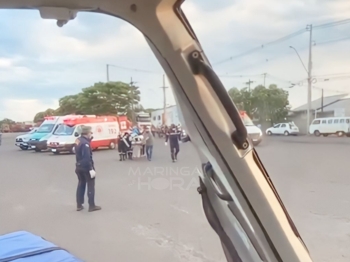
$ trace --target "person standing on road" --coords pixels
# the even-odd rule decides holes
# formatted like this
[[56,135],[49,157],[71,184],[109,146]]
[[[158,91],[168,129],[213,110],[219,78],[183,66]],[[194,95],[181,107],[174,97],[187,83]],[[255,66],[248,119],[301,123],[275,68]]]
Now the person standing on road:
[[92,139],[91,127],[83,125],[81,135],[76,141],[75,149],[76,155],[76,169],[75,171],[78,177],[78,183],[76,195],[77,207],[77,211],[81,211],[83,209],[85,191],[87,184],[88,192],[87,192],[89,207],[89,212],[101,210],[101,207],[95,205],[95,177],[96,175],[92,152],[90,143]]
[[118,140],[118,149],[120,160],[118,161],[124,161],[125,159],[125,144],[123,140],[123,136],[120,134],[119,133]]
[[151,161],[152,157],[154,141],[154,137],[150,129],[151,128],[147,128],[145,133],[144,134],[144,138],[143,138],[145,145],[145,149],[148,161]]
[[167,146],[167,143],[169,140],[170,144],[170,148],[172,161],[175,162],[177,161],[177,156],[180,150],[179,145],[181,141],[180,138],[179,133],[175,125],[173,123],[170,128],[168,128],[166,135],[165,145]]

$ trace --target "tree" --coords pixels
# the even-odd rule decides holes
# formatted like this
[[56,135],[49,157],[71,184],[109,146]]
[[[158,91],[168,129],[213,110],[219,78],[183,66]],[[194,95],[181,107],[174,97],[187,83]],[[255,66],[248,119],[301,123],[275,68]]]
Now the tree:
[[56,115],[56,110],[50,108],[42,112],[38,112],[35,116],[33,122],[35,123],[39,122],[44,121],[44,118],[48,116],[52,116]]
[[4,119],[0,121],[0,125],[3,124],[13,124],[16,122],[12,120],[7,118],[4,118]]
[[79,111],[79,104],[80,94],[75,94],[77,95],[71,95],[65,96],[60,99],[59,100],[59,107],[56,111],[56,115],[63,115],[76,114],[80,114]]
[[57,110],[49,109],[43,112],[38,112],[34,118],[35,122],[43,120],[45,116],[74,114],[85,115],[126,115],[131,119],[133,110],[134,112],[145,111],[140,103],[140,92],[138,86],[132,86],[126,83],[120,82],[112,82],[104,83],[100,82],[84,89],[78,94],[65,96],[59,99],[59,107]]
[[260,85],[249,91],[246,87],[240,90],[236,88],[231,88],[228,92],[230,96],[235,103],[238,108],[247,112],[250,117],[258,118],[262,121],[266,121],[268,118],[271,123],[278,122],[282,121],[288,114],[288,107],[289,103],[288,98],[288,92],[282,89],[277,87],[277,85],[271,85],[267,88],[261,85]]
[[130,113],[133,107],[137,106],[140,100],[140,93],[138,87],[132,86],[126,83],[120,82],[109,82],[107,83],[97,83],[90,87],[83,89],[81,94],[79,94],[77,102],[79,110],[84,114],[95,114],[99,115],[110,114],[126,114],[130,117]]

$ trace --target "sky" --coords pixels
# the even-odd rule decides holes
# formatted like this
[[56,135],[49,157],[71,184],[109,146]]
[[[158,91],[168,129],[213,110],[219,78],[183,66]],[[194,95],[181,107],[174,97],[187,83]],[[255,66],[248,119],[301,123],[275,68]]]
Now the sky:
[[[316,26],[350,18],[350,2],[346,0],[290,0],[286,1],[270,0],[234,0],[188,0],[183,5],[183,9],[197,35],[206,54],[227,89],[234,87],[240,88],[247,87],[246,82],[252,81],[251,88],[264,83],[264,76],[266,85],[275,84],[289,92],[289,100],[292,108],[307,103],[307,73],[294,50],[288,47],[293,46],[298,52],[304,64],[308,66],[308,53],[310,33],[305,28],[309,24],[314,25],[312,53],[314,84],[312,91],[312,99],[320,98],[322,87],[326,96],[342,93],[350,93],[350,23],[345,23],[335,26]],[[0,119],[9,118],[18,121],[31,121],[37,112],[58,107],[58,99],[64,96],[78,93],[82,88],[90,86],[97,82],[105,82],[107,78],[107,64],[114,65],[109,67],[109,81],[136,82],[141,92],[141,104],[147,108],[161,108],[163,103],[162,84],[163,71],[140,32],[127,23],[116,18],[94,13],[78,13],[77,18],[59,29],[54,20],[42,20],[38,11],[0,10]],[[170,87],[167,91],[167,105],[175,104]],[[292,37],[270,44],[266,44],[296,32],[301,32]]]

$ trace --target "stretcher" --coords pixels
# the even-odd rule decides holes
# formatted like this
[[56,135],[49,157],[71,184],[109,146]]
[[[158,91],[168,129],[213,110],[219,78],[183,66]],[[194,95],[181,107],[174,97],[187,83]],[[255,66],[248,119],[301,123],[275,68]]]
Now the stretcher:
[[0,236],[0,262],[83,262],[83,260],[76,258],[66,250],[51,243],[47,241],[41,237],[25,231],[19,231]]

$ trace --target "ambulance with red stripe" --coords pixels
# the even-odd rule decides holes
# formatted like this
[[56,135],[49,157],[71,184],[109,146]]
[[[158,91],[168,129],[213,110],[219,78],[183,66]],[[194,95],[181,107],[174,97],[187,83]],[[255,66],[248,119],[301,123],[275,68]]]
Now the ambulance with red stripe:
[[251,139],[254,146],[256,146],[260,144],[262,140],[262,132],[253,122],[245,111],[240,111],[240,115],[243,122],[247,130],[248,135],[250,139]]
[[88,126],[92,128],[93,138],[91,142],[91,147],[94,151],[99,148],[106,148],[115,149],[118,142],[118,134],[128,131],[131,125],[126,116],[102,116],[88,115],[90,116],[77,117],[73,116],[69,118],[64,119],[62,123],[58,126],[56,130],[47,142],[48,147],[55,155],[64,152],[75,153],[75,147],[74,147],[76,140],[81,134],[82,126]]

